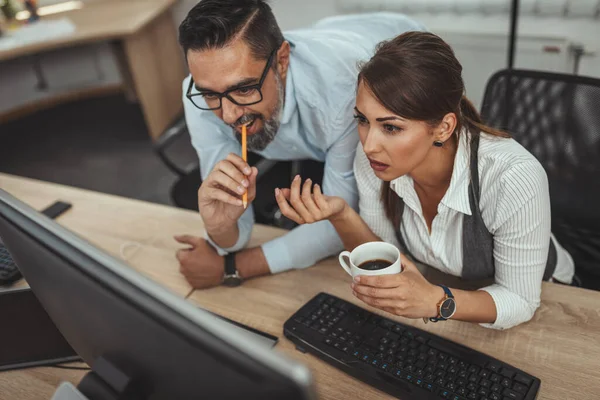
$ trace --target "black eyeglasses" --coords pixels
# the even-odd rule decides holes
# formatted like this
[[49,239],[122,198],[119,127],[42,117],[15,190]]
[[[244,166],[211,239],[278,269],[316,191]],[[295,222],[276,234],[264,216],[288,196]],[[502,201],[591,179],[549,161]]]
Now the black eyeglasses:
[[[241,106],[246,106],[256,104],[263,100],[261,89],[273,61],[274,56],[278,50],[274,48],[268,59],[258,84],[241,86],[233,88],[221,93],[209,91],[200,91],[197,93],[191,93],[194,83],[193,79],[191,79],[185,96],[198,108],[202,110],[215,110],[221,108],[222,104],[222,98],[225,97],[235,104]],[[201,97],[205,103],[194,99],[194,97]]]

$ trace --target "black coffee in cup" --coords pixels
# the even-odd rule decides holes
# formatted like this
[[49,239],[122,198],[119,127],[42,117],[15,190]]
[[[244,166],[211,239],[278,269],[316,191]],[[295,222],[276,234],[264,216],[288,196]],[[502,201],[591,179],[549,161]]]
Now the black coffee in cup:
[[392,265],[392,262],[382,259],[374,259],[376,260],[372,260],[366,261],[357,266],[359,267],[358,268],[366,270],[380,270],[388,267]]

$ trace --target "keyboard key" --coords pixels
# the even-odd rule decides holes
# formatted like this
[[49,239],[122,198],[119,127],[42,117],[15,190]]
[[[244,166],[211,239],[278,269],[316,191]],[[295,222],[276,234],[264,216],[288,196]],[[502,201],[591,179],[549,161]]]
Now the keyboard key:
[[467,380],[464,378],[457,378],[455,382],[460,386],[466,386],[467,384]]
[[414,382],[415,385],[421,387],[423,386],[424,382],[422,379],[417,378]]
[[523,395],[517,392],[510,389],[506,389],[502,392],[503,396],[504,396],[511,400],[521,400],[525,397]]
[[505,387],[506,388],[510,388],[512,386],[511,381],[507,378],[506,378],[502,380],[501,385]]
[[492,372],[486,369],[482,369],[480,372],[480,376],[485,379],[489,379],[490,375],[491,377]]
[[479,388],[478,392],[476,393],[480,396],[487,397],[489,394],[489,390],[484,388]]
[[502,370],[500,371],[503,376],[509,379],[512,379],[515,375],[515,371],[511,369],[507,368],[502,368]]
[[320,332],[318,333],[325,334],[329,331],[329,328],[327,327],[321,327],[318,331]]
[[480,386],[487,389],[490,389],[492,385],[492,382],[486,379],[482,379],[479,383]]
[[461,396],[455,394],[455,396],[454,394],[451,398],[451,400],[465,400],[465,398]]
[[472,374],[477,374],[479,372],[479,368],[477,366],[473,365],[469,367],[468,372]]
[[385,371],[388,371],[386,370],[390,369],[390,364],[386,362],[382,362],[384,363],[381,363],[380,368],[381,369]]
[[499,374],[492,374],[491,378],[489,379],[494,383],[500,383],[502,379]]
[[352,355],[353,357],[358,358],[362,358],[362,353],[360,351],[356,350],[352,353]]
[[451,381],[450,381],[446,383],[445,388],[453,392],[458,388],[458,385],[455,383]]
[[441,377],[439,378],[437,378],[434,383],[438,386],[441,387],[445,387],[445,380]]
[[494,372],[499,373],[501,368],[501,366],[499,363],[495,362],[490,362],[488,365],[488,369],[489,369]]
[[415,339],[422,344],[426,344],[427,343],[427,339],[425,337],[421,336],[417,336]]
[[444,399],[450,399],[452,395],[453,394],[449,391],[444,389],[440,389],[439,394],[439,396],[443,398]]
[[515,381],[520,383],[529,387],[533,382],[533,380],[521,374],[516,374],[516,376],[514,378]]
[[476,384],[472,383],[467,383],[469,384],[465,387],[470,391],[476,391],[478,387],[477,386]]
[[333,340],[330,338],[326,338],[324,341],[325,344],[328,345],[333,345]]
[[396,324],[394,322],[384,319],[383,318],[380,322],[380,326],[384,328],[389,330],[390,329]]
[[397,325],[395,325],[392,329],[392,331],[399,334],[403,332],[404,330],[401,326]]
[[515,383],[513,386],[513,390],[515,390],[517,392],[524,394],[526,394],[528,390],[528,388],[527,386],[520,383]]
[[496,393],[492,393],[488,398],[490,400],[502,400],[502,399],[501,395],[500,395]]
[[371,365],[375,366],[373,367],[378,367],[380,363],[380,360],[378,359],[374,359],[371,361]]
[[476,384],[479,382],[479,376],[475,374],[471,374],[468,379],[469,381],[470,382]]
[[468,396],[467,394],[467,399],[472,400],[478,400],[478,396],[476,392],[471,392],[471,394],[470,392]]
[[503,389],[503,387],[502,386],[498,384],[494,384],[491,388],[492,391],[496,393],[501,393]]
[[435,386],[433,384],[426,382],[425,382],[424,386],[422,387],[426,390],[431,392],[435,390]]
[[456,394],[457,393],[462,396],[466,396],[468,394],[468,390],[464,387],[460,387],[456,390]]

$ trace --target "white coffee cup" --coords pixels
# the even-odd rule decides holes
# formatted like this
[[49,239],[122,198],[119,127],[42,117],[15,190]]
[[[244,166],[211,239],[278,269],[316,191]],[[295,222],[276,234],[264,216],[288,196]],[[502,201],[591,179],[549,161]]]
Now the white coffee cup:
[[[346,272],[353,277],[360,275],[367,275],[372,276],[390,274],[396,274],[401,272],[401,267],[400,252],[396,246],[388,243],[379,241],[380,242],[371,242],[365,243],[355,248],[352,252],[346,251],[341,252],[339,256],[339,262]],[[374,260],[385,260],[392,264],[384,269],[370,270],[359,268],[360,265],[368,261]],[[347,258],[349,263],[345,262]]]

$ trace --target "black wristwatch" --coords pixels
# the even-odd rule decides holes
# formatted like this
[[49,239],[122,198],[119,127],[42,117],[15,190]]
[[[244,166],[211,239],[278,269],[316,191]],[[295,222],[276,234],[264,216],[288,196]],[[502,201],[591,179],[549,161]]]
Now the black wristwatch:
[[224,272],[223,285],[230,287],[235,287],[241,285],[243,279],[239,275],[236,266],[235,257],[236,253],[230,253],[225,256],[225,263]]

